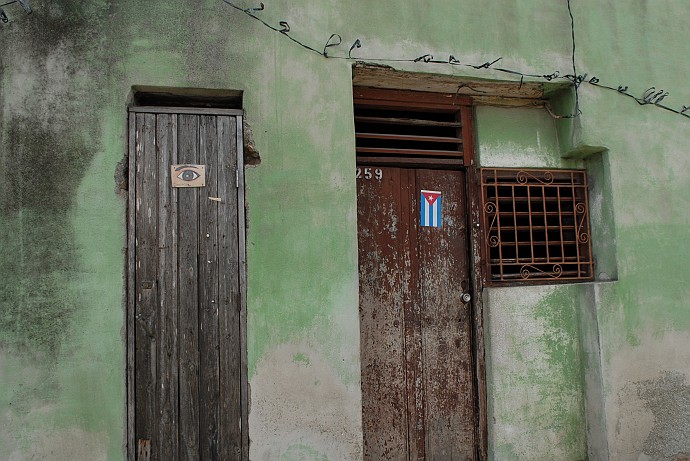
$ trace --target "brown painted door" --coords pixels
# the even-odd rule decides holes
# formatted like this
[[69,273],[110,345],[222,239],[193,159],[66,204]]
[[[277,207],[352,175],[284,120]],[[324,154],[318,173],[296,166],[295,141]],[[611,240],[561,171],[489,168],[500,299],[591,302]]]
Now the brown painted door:
[[[225,460],[242,459],[246,437],[246,424],[242,417],[242,297],[243,251],[241,243],[243,215],[238,204],[242,195],[238,159],[238,140],[241,136],[241,119],[235,116],[186,113],[152,113],[130,112],[130,195],[130,249],[129,372],[130,460]],[[174,164],[205,164],[206,187],[172,188],[170,166]]]
[[[358,215],[363,423],[366,460],[472,460],[476,459],[475,434],[475,381],[473,371],[470,304],[462,301],[463,288],[469,286],[465,188],[464,171],[381,167],[358,167]],[[441,191],[441,227],[420,227],[420,190]]]

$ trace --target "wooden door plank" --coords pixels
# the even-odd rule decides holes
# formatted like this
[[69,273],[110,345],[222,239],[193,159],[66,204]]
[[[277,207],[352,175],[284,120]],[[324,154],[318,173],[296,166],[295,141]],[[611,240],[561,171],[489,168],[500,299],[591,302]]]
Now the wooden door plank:
[[400,200],[401,168],[382,167],[383,176],[381,180],[360,178],[357,182],[359,254],[362,392],[364,447],[364,460],[392,459],[407,460],[407,400],[404,376],[405,355],[403,338],[404,324],[403,313],[404,295],[404,261],[402,257],[405,236],[401,231],[400,221],[402,212]]
[[[178,244],[179,337],[179,447],[181,460],[197,460],[199,456],[199,393],[198,370],[199,357],[198,330],[198,260],[199,208],[198,204],[199,188],[179,188],[178,193]],[[178,163],[198,164],[199,132],[199,117],[195,115],[178,115]]]
[[[381,104],[391,101],[403,104],[409,108],[441,107],[450,110],[456,110],[459,105],[466,105],[471,104],[471,99],[467,96],[463,94],[458,94],[455,89],[458,83],[452,83],[453,88],[450,93],[416,91],[412,91],[405,89],[388,89],[368,87],[358,84],[353,87],[353,97],[358,104],[360,100],[372,105]],[[409,77],[402,74],[399,77],[405,79]],[[360,76],[355,76],[358,80],[363,78]]]
[[137,461],[150,461],[151,447],[151,440],[143,439],[138,439],[137,456]]
[[200,359],[199,376],[200,456],[202,460],[212,460],[219,459],[218,447],[219,441],[218,427],[219,423],[219,342],[218,305],[219,281],[218,214],[219,202],[209,199],[218,197],[218,146],[216,116],[200,116],[199,163],[205,165],[206,179],[206,187],[199,189],[199,353]]
[[236,207],[237,215],[237,237],[239,257],[239,281],[240,303],[239,329],[240,333],[239,340],[236,344],[239,352],[241,365],[239,374],[240,384],[240,407],[239,411],[241,415],[241,455],[243,460],[249,460],[249,428],[248,423],[249,401],[248,374],[248,360],[246,348],[247,340],[247,266],[246,233],[245,180],[244,150],[243,116],[236,116],[236,146],[235,152],[237,173],[236,177],[237,203]]
[[127,242],[128,261],[127,272],[127,311],[126,320],[127,342],[127,448],[127,460],[135,460],[136,447],[135,430],[135,357],[135,307],[136,291],[135,278],[136,256],[135,242],[136,234],[136,169],[137,161],[136,148],[137,135],[136,114],[129,114],[128,129],[129,142],[128,161],[128,219]]
[[158,155],[158,205],[159,275],[159,349],[158,356],[159,370],[158,377],[159,407],[158,456],[158,460],[178,460],[178,423],[179,419],[178,408],[179,395],[178,390],[178,310],[177,287],[178,238],[177,233],[177,189],[171,186],[170,165],[177,163],[177,115],[161,114],[157,116],[156,134]]
[[471,272],[472,280],[471,286],[473,317],[473,339],[474,349],[477,402],[477,440],[479,459],[488,459],[488,431],[487,408],[486,373],[485,360],[482,293],[484,276],[480,268],[484,267],[483,261],[486,256],[482,230],[480,226],[482,216],[481,191],[479,172],[476,166],[467,169],[467,185],[469,208],[469,216],[468,223],[470,227],[471,253],[472,267],[477,268]]
[[405,256],[405,276],[407,281],[404,292],[405,300],[404,314],[405,320],[406,383],[408,397],[407,408],[409,423],[408,433],[409,457],[411,461],[425,459],[425,434],[424,430],[426,418],[425,394],[421,385],[425,377],[423,364],[424,360],[421,333],[421,326],[424,314],[421,309],[419,279],[418,235],[417,228],[419,223],[418,212],[418,196],[419,192],[414,169],[403,169],[401,191],[401,200],[403,204],[403,216],[401,221],[405,232],[405,244],[401,250]]
[[462,131],[461,135],[463,140],[463,160],[465,166],[475,166],[474,136],[473,127],[473,106],[462,106],[461,111]]
[[240,374],[241,357],[239,319],[241,310],[238,272],[239,268],[238,227],[238,209],[236,175],[235,171],[237,158],[236,121],[234,117],[218,117],[218,195],[221,199],[218,210],[218,239],[219,251],[222,256],[219,260],[219,292],[220,388],[220,460],[242,460],[242,430]]
[[427,460],[457,459],[462,460],[475,460],[475,398],[473,372],[471,331],[472,325],[471,305],[461,302],[463,287],[469,290],[468,245],[466,217],[464,172],[459,171],[417,170],[417,184],[419,189],[442,191],[442,228],[418,227],[419,241],[420,306],[425,315],[421,324],[422,343],[424,358],[424,387],[426,411],[425,432]]
[[[136,440],[152,440],[157,433],[156,387],[157,367],[157,355],[155,334],[157,325],[158,225],[157,177],[158,173],[155,140],[156,117],[150,113],[137,116],[136,127],[136,154],[137,160],[136,181],[136,203],[137,211],[136,220],[137,236],[135,244],[136,248],[136,258],[135,347],[136,372],[135,383],[135,399],[138,409],[135,421]],[[156,450],[155,442],[151,449]]]

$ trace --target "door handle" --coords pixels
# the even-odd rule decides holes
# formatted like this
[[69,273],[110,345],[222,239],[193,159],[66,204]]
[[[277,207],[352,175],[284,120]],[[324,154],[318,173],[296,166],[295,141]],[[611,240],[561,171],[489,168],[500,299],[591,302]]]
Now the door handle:
[[461,301],[465,304],[469,303],[472,300],[471,295],[468,290],[469,286],[469,281],[466,279],[461,281],[460,286],[462,292],[460,296],[461,297]]
[[462,323],[466,322],[470,313],[471,309],[468,305],[471,300],[471,294],[468,292],[462,292],[460,295],[460,299],[463,305],[459,310],[459,315],[458,322]]

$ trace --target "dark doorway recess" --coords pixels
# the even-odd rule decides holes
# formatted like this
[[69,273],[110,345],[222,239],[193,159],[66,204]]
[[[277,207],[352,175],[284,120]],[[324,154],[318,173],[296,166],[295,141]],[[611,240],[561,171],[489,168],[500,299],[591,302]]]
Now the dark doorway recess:
[[241,109],[243,101],[243,92],[239,90],[209,89],[195,88],[175,88],[139,85],[132,87],[131,99],[134,106],[163,107],[198,107],[222,109]]
[[[234,109],[216,109],[153,107],[131,107],[129,115],[129,190],[127,352],[128,364],[128,458],[133,461],[216,460],[248,460],[246,354],[246,304],[244,192],[242,142],[242,112]],[[204,187],[171,187],[171,165],[204,165],[206,178]]]

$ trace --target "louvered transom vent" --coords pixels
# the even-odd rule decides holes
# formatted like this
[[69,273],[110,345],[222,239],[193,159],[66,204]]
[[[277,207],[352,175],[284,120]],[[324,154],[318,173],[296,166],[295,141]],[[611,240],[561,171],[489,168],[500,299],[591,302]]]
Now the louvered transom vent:
[[462,163],[463,145],[461,136],[462,128],[458,111],[434,111],[411,108],[381,108],[355,105],[354,115],[356,138],[356,150],[359,159],[387,159],[391,158],[416,159],[439,159],[445,162]]

